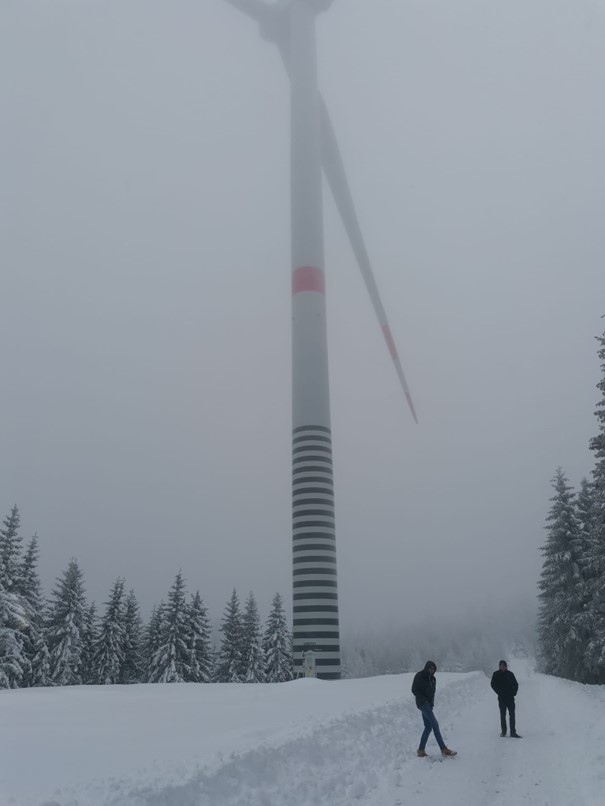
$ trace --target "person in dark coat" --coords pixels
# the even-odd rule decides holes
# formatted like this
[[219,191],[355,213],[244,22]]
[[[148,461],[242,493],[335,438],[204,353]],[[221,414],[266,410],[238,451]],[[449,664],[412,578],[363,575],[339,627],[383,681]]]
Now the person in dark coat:
[[436,689],[436,664],[432,661],[427,661],[423,670],[416,673],[413,680],[412,691],[415,697],[417,708],[421,711],[424,727],[417,753],[418,757],[427,757],[425,749],[430,733],[433,732],[436,740],[444,756],[456,756],[456,751],[449,750],[442,737],[438,722],[433,712],[434,701]]
[[501,722],[501,737],[505,737],[507,733],[506,711],[508,710],[510,726],[510,736],[513,738],[522,738],[516,733],[515,718],[515,697],[518,691],[518,683],[515,676],[507,667],[506,661],[500,660],[499,665],[499,669],[494,672],[491,679],[491,688],[497,693]]

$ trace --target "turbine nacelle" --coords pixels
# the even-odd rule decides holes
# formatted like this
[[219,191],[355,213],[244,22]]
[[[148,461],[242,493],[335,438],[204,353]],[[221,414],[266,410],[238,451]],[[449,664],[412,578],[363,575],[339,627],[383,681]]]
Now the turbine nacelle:
[[293,2],[304,2],[308,5],[313,7],[317,14],[328,10],[331,5],[333,4],[334,0],[293,0]]
[[[313,10],[317,14],[324,12],[331,6],[334,0],[277,0],[273,4],[263,3],[259,6],[257,0],[255,0],[254,7],[256,11],[256,18],[259,23],[261,37],[265,40],[277,45],[281,48],[287,48],[289,33],[289,14],[293,6],[298,3],[305,5]],[[250,13],[252,6],[245,12]],[[238,9],[242,7],[238,4]]]
[[327,10],[333,4],[334,0],[277,0],[270,6],[275,9],[282,9],[293,5],[297,3],[301,3],[313,9],[317,13],[321,13]]

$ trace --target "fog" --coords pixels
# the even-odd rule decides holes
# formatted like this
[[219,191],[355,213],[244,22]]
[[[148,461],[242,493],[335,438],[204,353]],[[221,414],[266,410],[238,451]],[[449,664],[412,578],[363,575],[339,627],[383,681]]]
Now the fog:
[[[0,354],[3,381],[0,426],[0,512],[20,506],[23,537],[40,534],[40,570],[46,590],[75,555],[85,572],[89,598],[102,602],[119,574],[136,590],[145,612],[164,596],[179,568],[218,619],[232,590],[255,592],[264,615],[275,591],[291,596],[290,457],[291,392],[288,84],[275,47],[261,38],[254,24],[222,0],[21,0],[0,4]],[[411,418],[354,258],[327,188],[325,192],[326,269],[341,629],[344,637],[364,628],[460,618],[525,606],[533,614],[551,477],[561,464],[575,485],[590,471],[599,371],[594,336],[602,332],[605,309],[605,105],[605,8],[600,0],[405,0],[338,0],[318,20],[320,81],[335,128],[373,266],[418,412],[419,426]]]

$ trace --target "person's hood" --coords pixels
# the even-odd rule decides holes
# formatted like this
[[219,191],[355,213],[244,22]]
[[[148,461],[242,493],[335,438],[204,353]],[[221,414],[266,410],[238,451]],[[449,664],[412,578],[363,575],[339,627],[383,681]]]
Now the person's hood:
[[436,663],[433,661],[430,660],[425,663],[424,671],[427,672],[428,672],[429,667],[434,667],[436,672],[437,666],[436,668]]

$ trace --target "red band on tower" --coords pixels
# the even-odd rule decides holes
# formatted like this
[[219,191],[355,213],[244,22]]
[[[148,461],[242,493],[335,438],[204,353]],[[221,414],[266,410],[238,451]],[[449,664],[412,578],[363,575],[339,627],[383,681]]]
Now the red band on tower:
[[303,266],[296,269],[292,272],[292,295],[305,291],[312,291],[321,293],[325,293],[325,276],[323,271],[316,267],[310,266]]

